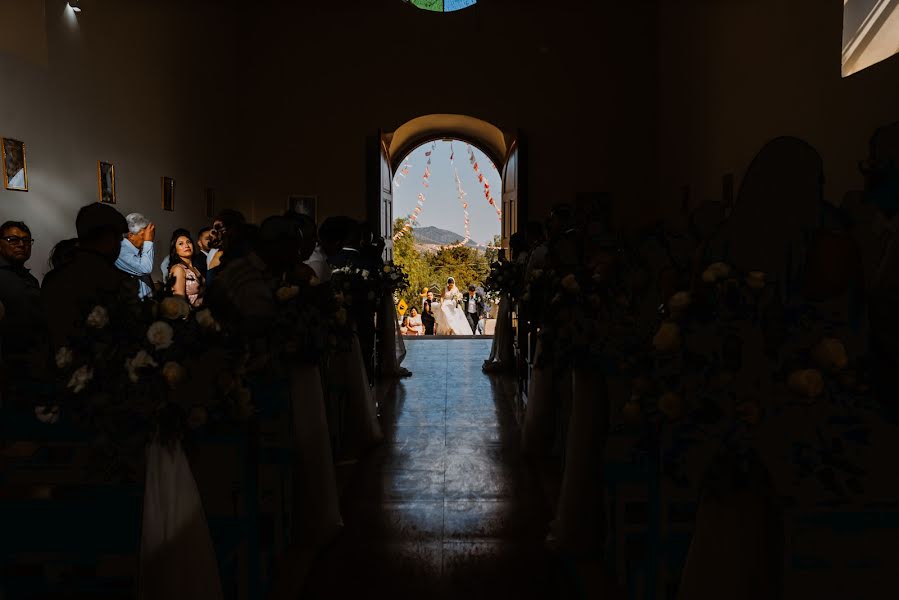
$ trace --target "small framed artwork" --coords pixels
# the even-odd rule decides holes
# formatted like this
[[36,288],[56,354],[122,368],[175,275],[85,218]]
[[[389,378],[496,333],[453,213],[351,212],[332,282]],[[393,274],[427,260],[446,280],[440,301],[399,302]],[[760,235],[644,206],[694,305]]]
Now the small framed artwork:
[[206,213],[206,217],[211,218],[215,217],[215,190],[212,188],[206,188],[205,191]]
[[174,211],[175,182],[173,178],[167,177],[161,177],[162,191],[162,207],[164,211]]
[[0,143],[0,150],[2,154],[3,176],[4,186],[6,190],[23,191],[28,191],[25,144],[21,141],[9,138],[2,138],[2,143]]
[[116,204],[115,179],[115,169],[113,164],[108,162],[98,161],[98,178],[99,200],[102,203]]
[[288,198],[288,206],[287,210],[293,212],[306,215],[312,218],[313,221],[317,223],[317,196],[307,195],[290,195]]

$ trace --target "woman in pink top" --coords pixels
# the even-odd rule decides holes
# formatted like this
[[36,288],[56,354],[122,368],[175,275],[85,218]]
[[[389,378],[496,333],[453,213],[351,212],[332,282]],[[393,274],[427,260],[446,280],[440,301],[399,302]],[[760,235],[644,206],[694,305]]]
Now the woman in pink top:
[[172,282],[174,295],[186,296],[191,307],[196,308],[202,305],[205,282],[203,277],[197,268],[192,264],[193,250],[193,242],[188,234],[183,232],[173,237],[170,247],[170,259],[169,276]]

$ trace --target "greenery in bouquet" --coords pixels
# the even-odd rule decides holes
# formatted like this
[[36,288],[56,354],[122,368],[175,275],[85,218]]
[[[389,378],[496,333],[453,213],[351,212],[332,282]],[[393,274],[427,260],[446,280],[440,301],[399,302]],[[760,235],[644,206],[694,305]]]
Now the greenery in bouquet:
[[329,338],[332,328],[331,323],[336,317],[335,312],[342,309],[335,301],[330,286],[301,283],[294,285],[284,283],[276,291],[277,310],[272,329],[272,348],[283,353],[288,357],[295,357],[307,364],[318,364],[329,349]]
[[485,287],[489,296],[490,292],[496,296],[506,295],[515,300],[519,299],[525,291],[524,266],[516,262],[506,261],[495,261],[490,266],[490,272],[485,282]]
[[119,298],[94,305],[86,315],[84,332],[58,349],[54,357],[58,384],[58,406],[37,408],[36,414],[42,421],[54,423],[62,416],[89,433],[107,474],[114,478],[131,478],[139,476],[145,444],[153,440],[170,443],[183,438],[189,431],[213,421],[245,420],[253,411],[250,395],[242,380],[247,355],[235,347],[208,310],[192,312],[184,297],[173,296],[161,300],[136,303]]
[[379,274],[378,273],[381,283],[381,294],[393,294],[407,290],[410,286],[410,280],[409,276],[401,266],[396,264],[392,261],[388,261],[382,267]]

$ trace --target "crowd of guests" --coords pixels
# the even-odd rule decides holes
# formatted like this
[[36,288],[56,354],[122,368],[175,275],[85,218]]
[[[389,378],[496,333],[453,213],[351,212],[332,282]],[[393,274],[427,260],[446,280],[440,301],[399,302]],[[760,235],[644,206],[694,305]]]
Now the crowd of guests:
[[[435,298],[435,291],[425,287],[420,295],[422,299],[421,308],[411,307],[408,315],[404,315],[400,323],[400,330],[403,335],[412,336],[441,335],[434,313],[439,309],[440,301]],[[487,322],[490,317],[492,304],[486,297],[482,289],[470,284],[467,291],[458,303],[458,308],[463,312],[471,331],[471,335],[485,335]],[[456,335],[468,334],[466,332],[456,332]]]
[[[84,328],[83,311],[92,301],[118,299],[137,302],[154,296],[173,295],[185,297],[192,309],[211,307],[222,320],[248,318],[250,322],[270,318],[272,310],[270,293],[286,274],[314,284],[329,282],[333,268],[353,267],[375,271],[383,266],[384,240],[376,238],[369,226],[348,217],[330,217],[318,227],[308,216],[291,212],[270,217],[258,226],[247,223],[240,211],[224,210],[193,236],[190,230],[179,228],[172,233],[158,278],[153,277],[157,262],[156,225],[139,212],[123,215],[109,204],[93,203],[80,208],[75,223],[77,237],[60,241],[53,247],[49,259],[51,269],[40,284],[29,269],[34,241],[27,223],[10,220],[0,225],[0,297],[5,315],[0,324],[2,331],[2,360],[8,377],[37,377],[51,356],[51,351]],[[371,378],[375,335],[374,312],[359,306],[351,314]],[[259,282],[268,290],[260,294]]]

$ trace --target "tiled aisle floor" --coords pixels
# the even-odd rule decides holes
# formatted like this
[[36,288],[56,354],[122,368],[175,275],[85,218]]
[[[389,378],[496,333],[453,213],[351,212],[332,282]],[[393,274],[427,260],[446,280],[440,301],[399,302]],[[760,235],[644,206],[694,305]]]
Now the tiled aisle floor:
[[535,476],[519,456],[519,437],[508,383],[486,377],[479,368],[490,349],[490,339],[408,341],[405,365],[414,375],[398,383],[386,396],[381,409],[386,442],[358,466],[341,499],[346,529],[335,544],[312,565],[303,598],[411,598],[433,600],[438,598],[491,599],[518,598],[567,598],[555,559],[542,547],[549,515]]

